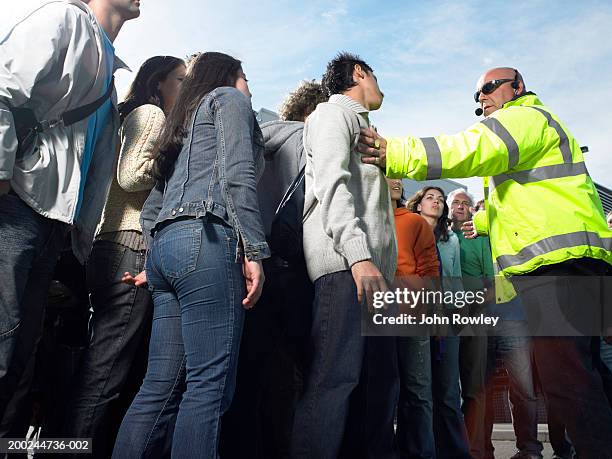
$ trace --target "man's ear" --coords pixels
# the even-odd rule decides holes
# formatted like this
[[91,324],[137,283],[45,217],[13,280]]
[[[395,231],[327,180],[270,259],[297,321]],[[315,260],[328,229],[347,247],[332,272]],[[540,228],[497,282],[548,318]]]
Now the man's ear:
[[355,64],[353,73],[353,77],[356,82],[357,82],[357,79],[361,79],[365,78],[365,73],[362,68],[360,64]]

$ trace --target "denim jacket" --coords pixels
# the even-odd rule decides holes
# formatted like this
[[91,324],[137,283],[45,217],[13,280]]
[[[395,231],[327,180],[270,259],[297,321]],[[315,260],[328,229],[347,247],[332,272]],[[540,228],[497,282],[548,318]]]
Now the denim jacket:
[[271,256],[266,241],[258,204],[256,185],[263,171],[264,161],[264,145],[262,133],[253,113],[249,99],[233,87],[221,87],[210,92],[202,99],[191,120],[186,139],[176,161],[174,169],[164,184],[159,183],[154,187],[145,204],[141,214],[141,225],[149,248],[152,236],[161,223],[181,217],[199,218],[207,214],[215,215],[234,228],[241,242],[236,249],[236,262],[241,261],[243,254],[250,260],[259,260]]
[[[54,0],[43,5],[14,26],[7,36],[0,41],[0,180],[9,180],[13,191],[35,211],[47,218],[72,224],[72,244],[75,255],[83,263],[89,254],[112,178],[119,124],[115,93],[113,93],[111,115],[97,144],[86,177],[81,177],[81,163],[88,123],[87,118],[69,126],[58,125],[38,135],[36,141],[28,151],[17,153],[17,141],[11,107],[27,107],[33,109],[38,120],[52,120],[67,111],[95,101],[106,91],[108,78],[106,56],[103,50],[103,32],[90,8],[81,0]],[[86,180],[80,212],[75,218],[81,180]],[[127,68],[116,56],[112,69]]]

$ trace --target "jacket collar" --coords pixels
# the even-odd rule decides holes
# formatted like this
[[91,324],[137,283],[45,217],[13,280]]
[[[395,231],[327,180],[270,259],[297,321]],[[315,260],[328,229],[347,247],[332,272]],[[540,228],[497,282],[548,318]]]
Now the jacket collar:
[[113,65],[113,74],[116,70],[121,69],[123,69],[131,72],[131,70],[125,62],[117,56],[115,54]]
[[543,105],[536,94],[532,92],[527,92],[523,94],[512,99],[504,104],[503,104],[502,108],[506,108],[512,106],[524,106]]
[[335,94],[330,97],[329,102],[338,104],[346,107],[354,111],[358,114],[365,114],[366,118],[369,111],[364,107],[356,101],[350,97],[342,94]]

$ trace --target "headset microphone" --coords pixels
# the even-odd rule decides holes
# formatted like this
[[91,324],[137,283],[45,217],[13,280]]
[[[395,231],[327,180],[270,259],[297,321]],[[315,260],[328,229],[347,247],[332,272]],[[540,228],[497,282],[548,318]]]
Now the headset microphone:
[[481,116],[483,113],[483,109],[479,107],[480,108],[475,109],[475,115],[477,116]]

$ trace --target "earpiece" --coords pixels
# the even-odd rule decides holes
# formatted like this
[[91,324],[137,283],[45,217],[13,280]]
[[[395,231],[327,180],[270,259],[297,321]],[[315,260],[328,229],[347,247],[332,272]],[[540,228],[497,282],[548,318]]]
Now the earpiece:
[[515,69],[514,68],[515,73],[514,80],[511,84],[511,87],[515,90],[515,94],[517,94],[517,90],[519,89],[518,75],[518,71]]

